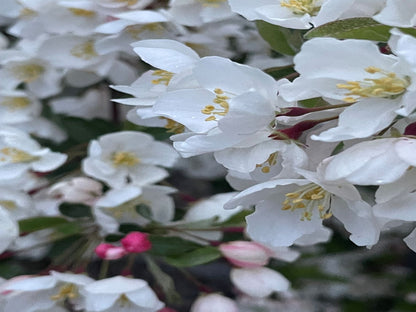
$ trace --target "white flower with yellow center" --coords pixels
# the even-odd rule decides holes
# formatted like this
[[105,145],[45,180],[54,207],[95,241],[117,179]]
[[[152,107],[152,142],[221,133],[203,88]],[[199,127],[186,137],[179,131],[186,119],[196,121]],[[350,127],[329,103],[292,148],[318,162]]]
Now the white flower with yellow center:
[[[301,75],[291,84],[281,86],[281,95],[285,100],[292,101],[323,96],[327,98],[342,101],[349,106],[339,116],[338,126],[325,131],[312,137],[312,139],[330,142],[367,137],[380,131],[389,125],[398,115],[407,116],[416,108],[416,104],[413,100],[416,95],[416,71],[411,59],[414,54],[408,47],[416,47],[416,39],[399,34],[393,36],[389,43],[395,55],[386,55],[381,53],[375,43],[361,40],[338,40],[330,38],[321,38],[313,39],[305,43],[300,52],[294,59],[296,69]],[[405,39],[407,50],[401,43]]]
[[155,312],[163,308],[164,304],[158,300],[157,296],[149,286],[146,281],[139,279],[133,279],[120,276],[109,278],[93,282],[83,288],[82,293],[85,297],[85,305],[86,311],[95,312],[105,311],[108,312],[114,311],[123,312],[133,312],[138,311]]
[[242,15],[249,20],[263,20],[269,23],[289,28],[300,29],[307,29],[313,26],[317,26],[339,19],[354,17],[371,16],[379,11],[384,3],[384,0],[295,0],[263,0],[259,1],[243,0],[228,0],[233,11]]
[[247,222],[247,231],[251,238],[263,244],[276,247],[287,246],[294,244],[311,244],[328,239],[328,230],[322,225],[322,221],[329,218],[333,215],[343,223],[345,227],[351,234],[350,239],[356,244],[362,246],[375,244],[378,240],[379,233],[381,227],[377,219],[373,216],[370,205],[361,200],[360,194],[351,184],[343,183],[328,183],[321,178],[321,171],[317,173],[298,169],[299,173],[307,179],[281,179],[268,181],[251,187],[243,191],[225,205],[225,208],[231,208],[240,205],[256,204],[256,211],[246,218]]
[[0,88],[8,90],[14,90],[19,84],[24,83],[28,90],[38,97],[43,98],[56,94],[61,90],[60,82],[61,82],[62,73],[50,64],[47,59],[43,60],[32,52],[28,53],[24,51],[12,50],[0,51]]
[[200,26],[206,23],[222,20],[229,18],[235,14],[231,10],[227,0],[170,0],[169,4],[171,9],[168,11],[172,16],[174,20],[180,24],[188,26]]
[[109,134],[102,136],[97,140],[91,141],[88,152],[88,156],[83,162],[82,167],[84,172],[88,175],[105,182],[112,187],[117,188],[123,187],[130,182],[138,186],[154,183],[159,181],[168,175],[167,171],[158,166],[171,167],[175,162],[178,156],[172,147],[165,143],[154,141],[153,137],[145,133],[129,131],[123,131]]
[[59,153],[52,152],[47,148],[42,148],[35,140],[31,139],[29,135],[17,129],[3,126],[4,127],[0,127],[0,180],[5,180],[17,178],[30,170],[41,172],[47,172],[55,169],[64,163],[67,157],[66,155]]
[[94,281],[94,280],[84,275],[67,273],[60,273],[51,271],[49,276],[27,277],[28,278],[11,281],[6,285],[5,290],[9,292],[5,299],[4,308],[3,312],[9,312],[21,310],[23,311],[32,312],[43,310],[52,311],[59,310],[59,307],[63,307],[66,300],[78,308],[84,308],[83,301],[84,299],[80,292],[82,288]]
[[30,121],[39,116],[41,111],[42,107],[40,103],[37,99],[25,92],[16,90],[10,91],[4,90],[0,90],[0,124],[14,124],[16,123]]
[[[160,96],[153,108],[155,113],[173,120],[185,126],[191,131],[176,135],[171,138],[174,142],[174,147],[185,157],[221,150],[257,136],[264,137],[256,133],[268,129],[275,116],[275,111],[277,104],[277,86],[276,81],[258,69],[232,62],[230,60],[218,57],[204,57],[194,67],[190,76],[174,86],[177,89]],[[259,142],[254,138],[252,145]]]
[[117,51],[123,51],[130,54],[134,54],[130,45],[135,41],[147,39],[168,38],[173,35],[167,23],[169,21],[168,17],[163,14],[156,11],[148,10],[142,10],[140,11],[130,11],[112,15],[115,19],[97,27],[95,31],[107,35],[106,37],[97,41],[97,49],[101,54]]

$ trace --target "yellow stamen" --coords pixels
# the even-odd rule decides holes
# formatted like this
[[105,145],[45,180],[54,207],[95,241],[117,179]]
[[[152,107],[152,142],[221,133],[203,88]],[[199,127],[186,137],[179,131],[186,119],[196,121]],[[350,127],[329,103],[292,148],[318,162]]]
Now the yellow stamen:
[[12,74],[18,79],[23,82],[28,83],[32,82],[36,80],[40,77],[40,75],[44,73],[45,70],[44,67],[38,64],[25,64],[23,65],[19,65],[15,67],[12,68]]
[[199,2],[205,7],[218,7],[222,4],[221,3],[228,1],[226,0],[196,0]]
[[115,167],[122,166],[133,166],[139,163],[140,161],[139,159],[134,153],[125,151],[119,151],[121,152],[116,152],[112,154],[111,159],[112,162]]
[[409,78],[399,78],[394,72],[388,72],[374,66],[370,66],[364,69],[370,74],[379,74],[381,78],[365,78],[364,81],[348,81],[343,84],[336,84],[337,88],[348,90],[347,96],[343,100],[348,103],[352,103],[357,101],[361,97],[393,98],[403,93],[410,84]]
[[316,0],[281,0],[280,3],[282,7],[285,7],[291,10],[294,14],[301,15],[308,14],[312,16],[316,15],[319,11],[320,10],[320,6],[316,5]]
[[50,298],[55,301],[59,300],[74,299],[78,297],[78,290],[75,284],[69,283],[70,284],[66,284],[60,288],[58,294],[52,295]]
[[115,2],[121,3],[125,3],[129,6],[135,5],[138,1],[139,0],[112,0]]
[[70,53],[74,56],[85,60],[89,60],[98,56],[97,51],[96,53],[94,46],[94,42],[91,40],[89,40],[85,42],[75,46],[71,49]]
[[269,173],[271,169],[271,167],[277,164],[277,159],[278,153],[276,152],[271,154],[270,154],[268,158],[265,162],[261,164],[257,164],[256,167],[261,167],[260,171],[261,170],[264,173]]
[[31,103],[29,99],[26,97],[5,97],[0,103],[0,105],[5,106],[9,111],[13,111],[22,109],[27,108],[30,104]]
[[1,206],[9,210],[15,210],[17,207],[16,203],[14,201],[8,200],[0,200],[0,206]]
[[213,101],[214,104],[218,104],[219,108],[211,104],[212,105],[206,105],[200,112],[206,115],[211,115],[204,120],[206,121],[216,121],[217,119],[215,115],[224,116],[228,113],[229,109],[229,104],[227,100],[230,99],[228,96],[222,94],[226,93],[221,89],[217,88],[213,90],[216,95],[215,99]]
[[163,84],[167,86],[169,83],[174,74],[170,72],[163,70],[156,70],[151,74],[154,76],[159,76],[160,78],[153,80],[152,81],[153,84]]
[[77,16],[85,17],[89,18],[94,16],[96,13],[93,11],[77,8],[68,8],[69,11],[73,14]]
[[181,124],[171,119],[164,117],[158,117],[167,121],[165,128],[166,128],[168,133],[174,133],[176,134],[183,133],[185,129],[184,125]]
[[282,210],[287,210],[294,211],[298,209],[304,210],[301,214],[301,219],[302,221],[306,220],[310,221],[312,218],[314,209],[317,208],[317,210],[321,219],[329,219],[332,215],[329,205],[330,199],[330,194],[321,187],[312,183],[300,188],[297,192],[292,192],[285,194],[286,199],[282,203]]
[[13,163],[25,163],[34,161],[39,159],[39,157],[37,156],[33,156],[26,152],[18,149],[9,147],[5,147],[5,148],[0,149],[0,154],[3,154],[3,156],[0,155],[0,162],[4,162],[8,160],[12,162]]
[[142,33],[146,31],[157,33],[161,34],[164,30],[164,28],[161,23],[158,23],[154,22],[156,23],[151,23],[143,25],[131,25],[126,27],[126,32],[130,34],[133,38],[139,40]]

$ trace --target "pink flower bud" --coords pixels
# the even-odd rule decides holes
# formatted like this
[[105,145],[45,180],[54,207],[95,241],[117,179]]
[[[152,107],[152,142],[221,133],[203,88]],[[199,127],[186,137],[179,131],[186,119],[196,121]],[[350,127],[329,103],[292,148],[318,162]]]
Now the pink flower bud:
[[148,238],[148,234],[139,232],[131,232],[125,236],[121,241],[121,243],[126,251],[130,253],[137,253],[144,252],[152,248],[151,243]]
[[236,241],[228,243],[222,244],[219,247],[219,248],[224,257],[233,264],[240,267],[247,268],[253,268],[263,266],[267,264],[269,260],[270,256],[275,255],[272,251],[258,243],[246,241]]
[[162,309],[157,312],[178,312],[176,310],[166,307]]
[[103,244],[99,244],[95,249],[95,252],[98,256],[99,257],[106,260],[113,260],[122,258],[123,256],[127,254],[126,250],[122,247],[115,246],[111,244],[105,243],[101,243]]
[[232,300],[228,298],[218,294],[209,294],[200,297],[194,302],[191,308],[190,312],[210,312],[214,311],[221,312],[219,311],[230,312],[238,312],[238,308],[236,303]]

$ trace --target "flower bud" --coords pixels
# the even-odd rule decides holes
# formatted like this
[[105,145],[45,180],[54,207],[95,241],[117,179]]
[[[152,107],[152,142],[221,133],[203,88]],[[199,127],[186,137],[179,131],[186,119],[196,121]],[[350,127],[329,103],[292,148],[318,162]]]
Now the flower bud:
[[105,243],[103,243],[98,245],[95,249],[95,253],[102,259],[107,260],[114,260],[122,258],[123,256],[127,254],[126,250],[122,247],[115,246],[111,244]]
[[50,195],[55,196],[59,196],[63,201],[73,203],[80,203],[89,204],[99,196],[102,194],[102,184],[92,179],[84,177],[76,177],[68,181],[60,182],[52,186],[49,191]]
[[194,302],[191,308],[190,312],[213,312],[211,311],[220,312],[238,312],[238,308],[236,303],[232,300],[228,298],[218,294],[209,294],[200,297]]
[[136,232],[131,232],[125,236],[121,241],[121,243],[126,251],[130,253],[137,253],[144,252],[148,250],[152,247],[150,242],[146,233]]
[[224,257],[227,258],[228,261],[237,266],[245,268],[253,268],[263,266],[267,264],[271,255],[275,254],[272,251],[258,243],[246,241],[236,241],[220,245],[219,248]]

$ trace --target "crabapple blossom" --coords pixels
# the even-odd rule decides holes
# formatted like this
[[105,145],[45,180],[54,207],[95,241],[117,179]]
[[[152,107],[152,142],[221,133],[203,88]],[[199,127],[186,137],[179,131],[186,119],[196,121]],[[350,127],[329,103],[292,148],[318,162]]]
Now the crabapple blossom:
[[264,267],[259,267],[255,268],[232,268],[230,275],[231,280],[236,287],[241,291],[246,294],[253,297],[263,298],[268,296],[275,292],[287,291],[290,286],[290,283],[284,276],[277,272],[271,269]]
[[94,312],[104,311],[108,312],[112,311],[129,312],[138,311],[155,312],[162,308],[165,305],[160,301],[152,290],[145,280],[128,278],[120,276],[117,276],[93,282],[82,289],[82,293],[85,298],[85,308],[87,311]]
[[229,0],[230,5],[232,10],[242,15],[249,20],[263,20],[269,23],[289,28],[302,29],[306,29],[324,24],[334,20],[352,17],[371,16],[379,11],[384,4],[384,0],[347,0],[343,1],[333,0],[265,0],[258,1],[241,0]]
[[84,172],[88,175],[105,182],[112,187],[119,188],[125,185],[129,182],[139,186],[160,181],[168,175],[166,171],[158,166],[171,167],[177,159],[176,153],[168,144],[160,142],[155,142],[153,138],[149,135],[144,133],[131,131],[123,131],[102,136],[97,140],[92,141],[89,146],[89,155],[83,162],[82,166]]
[[221,244],[219,248],[224,257],[233,264],[239,267],[248,268],[252,268],[266,265],[273,254],[273,252],[267,248],[255,242],[243,241],[234,241],[229,243]]

